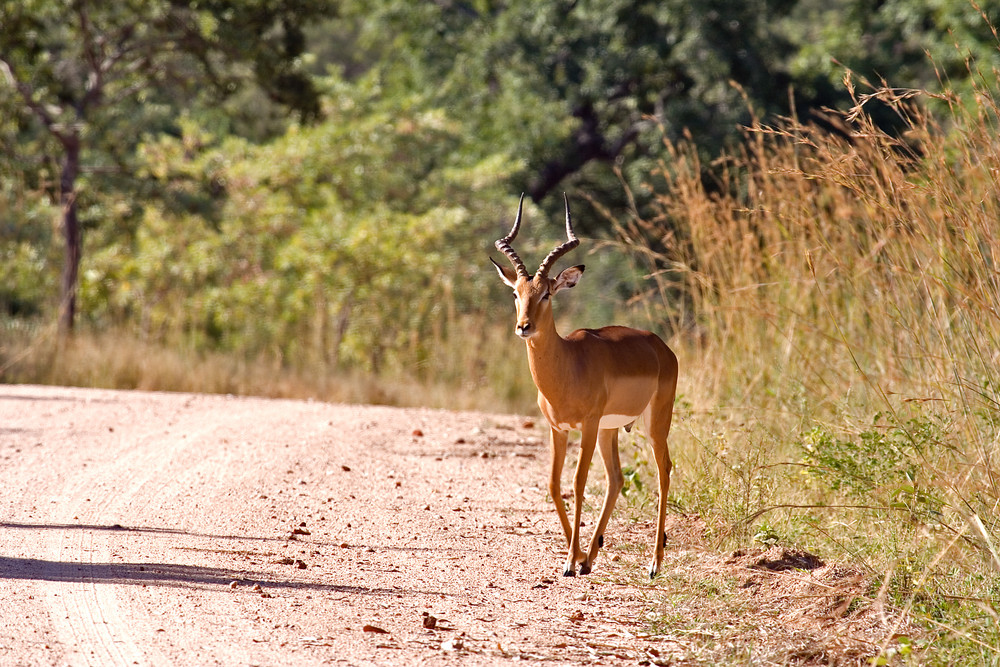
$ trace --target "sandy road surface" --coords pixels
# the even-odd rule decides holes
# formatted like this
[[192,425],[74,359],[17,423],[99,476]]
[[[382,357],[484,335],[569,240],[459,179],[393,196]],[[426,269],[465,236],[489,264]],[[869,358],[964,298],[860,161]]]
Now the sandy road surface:
[[[547,661],[633,665],[655,638],[643,636],[646,590],[613,583],[623,577],[602,576],[631,567],[641,572],[644,553],[614,562],[602,556],[591,577],[557,577],[563,558],[557,519],[543,492],[549,455],[537,432],[517,417],[212,396],[0,385],[0,665],[101,665],[476,664]],[[424,616],[437,619],[436,628],[424,627]]]

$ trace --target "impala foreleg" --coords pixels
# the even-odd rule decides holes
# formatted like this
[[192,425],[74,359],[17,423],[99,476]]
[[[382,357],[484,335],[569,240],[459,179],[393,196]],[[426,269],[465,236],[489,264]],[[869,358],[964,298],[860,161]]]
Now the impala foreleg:
[[572,533],[561,493],[561,477],[567,449],[568,433],[550,428],[550,444],[551,462],[549,486],[549,492],[555,506],[567,543],[571,544]]
[[587,479],[596,443],[598,431],[596,426],[586,427],[582,429],[580,448],[580,453],[574,477],[574,514],[571,526],[572,530],[567,559],[563,572],[564,576],[575,576],[575,563],[584,561],[585,555],[579,547],[582,510]]
[[608,523],[618,497],[624,484],[624,480],[619,458],[618,437],[620,432],[617,428],[600,430],[598,438],[598,444],[605,470],[607,488],[598,523],[594,531],[587,556],[580,564],[580,574],[586,574],[590,572],[599,551],[603,546],[603,537]]

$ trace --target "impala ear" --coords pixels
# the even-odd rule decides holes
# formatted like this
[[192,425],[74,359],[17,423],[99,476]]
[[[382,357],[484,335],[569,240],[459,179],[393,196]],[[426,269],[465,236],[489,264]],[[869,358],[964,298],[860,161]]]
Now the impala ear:
[[504,267],[496,263],[491,257],[490,259],[497,271],[502,281],[511,288],[514,289],[517,278],[516,271],[510,267]]
[[571,288],[575,286],[584,272],[585,265],[578,265],[563,269],[555,279],[551,291],[553,295],[564,288]]

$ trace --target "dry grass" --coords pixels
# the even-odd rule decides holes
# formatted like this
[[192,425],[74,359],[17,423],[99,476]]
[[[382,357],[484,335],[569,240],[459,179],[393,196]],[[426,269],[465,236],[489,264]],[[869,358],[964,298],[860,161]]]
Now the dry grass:
[[[974,101],[938,96],[952,111],[941,120],[922,110],[919,92],[881,89],[861,97],[851,114],[824,119],[839,133],[791,120],[777,127],[750,128],[743,153],[714,165],[719,179],[708,184],[693,145],[670,145],[650,187],[658,193],[653,216],[634,216],[619,226],[624,246],[649,265],[651,292],[645,300],[651,318],[680,333],[675,340],[684,369],[674,448],[677,463],[672,496],[683,509],[702,515],[732,549],[755,539],[766,544],[804,544],[859,567],[885,585],[885,594],[899,609],[924,623],[927,633],[921,659],[934,661],[999,660],[1000,613],[1000,389],[995,380],[1000,361],[1000,145],[997,102],[985,88]],[[874,103],[894,109],[907,130],[898,139],[878,129],[865,110]]]
[[905,656],[912,652],[913,639],[921,634],[920,628],[899,622],[900,610],[892,605],[871,574],[856,566],[825,562],[808,552],[782,547],[757,546],[737,551],[721,551],[711,537],[713,530],[698,516],[671,514],[666,524],[667,544],[663,573],[652,585],[640,578],[629,580],[620,576],[625,572],[641,573],[648,548],[631,548],[632,544],[647,546],[654,528],[651,521],[633,521],[615,527],[609,551],[627,566],[610,575],[619,584],[644,592],[652,605],[646,619],[651,646],[646,657],[649,664],[862,665],[879,655]]
[[7,328],[0,346],[0,382],[49,384],[124,389],[232,394],[351,403],[441,407],[452,409],[485,409],[514,412],[529,409],[534,390],[520,354],[513,360],[481,353],[498,342],[489,340],[490,328],[477,328],[472,345],[450,350],[443,341],[438,352],[446,358],[433,376],[420,368],[390,370],[378,376],[341,370],[318,364],[309,368],[291,367],[274,358],[245,359],[233,354],[182,349],[140,339],[125,332],[83,332],[63,341],[58,338],[54,325],[34,326],[21,324]]

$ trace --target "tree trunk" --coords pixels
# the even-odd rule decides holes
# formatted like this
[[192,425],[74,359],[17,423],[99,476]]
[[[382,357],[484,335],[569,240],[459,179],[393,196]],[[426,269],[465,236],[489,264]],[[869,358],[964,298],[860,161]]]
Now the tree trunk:
[[78,274],[82,251],[81,237],[77,212],[75,182],[79,172],[80,148],[79,136],[73,135],[63,139],[65,155],[60,181],[60,201],[62,212],[62,230],[64,241],[64,263],[61,284],[58,326],[61,335],[71,334],[75,323]]

